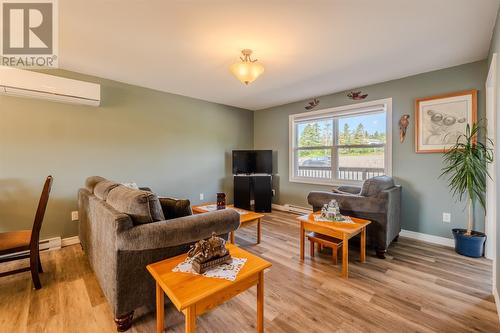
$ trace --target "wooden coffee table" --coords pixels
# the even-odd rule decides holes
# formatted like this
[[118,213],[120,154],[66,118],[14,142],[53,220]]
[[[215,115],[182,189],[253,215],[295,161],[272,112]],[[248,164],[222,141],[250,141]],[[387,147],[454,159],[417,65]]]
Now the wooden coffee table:
[[[240,228],[246,224],[250,224],[253,222],[257,222],[257,244],[260,244],[261,240],[261,219],[266,215],[247,210],[240,208],[236,208],[232,205],[227,205],[227,208],[233,208],[237,210],[245,212],[245,214],[240,214]],[[205,207],[208,205],[215,205],[213,202],[204,204],[192,206],[192,211],[196,214],[210,212]],[[235,240],[234,231],[230,232],[230,242],[234,244]]]
[[341,240],[342,240],[342,271],[341,275],[346,278],[348,277],[348,240],[361,233],[360,252],[360,261],[364,263],[366,256],[366,226],[371,223],[371,221],[352,217],[354,224],[349,224],[337,222],[319,222],[314,220],[314,215],[319,215],[319,213],[312,213],[310,214],[301,216],[297,218],[300,222],[300,260],[303,261],[304,259],[305,232],[309,231],[328,236]]
[[[262,333],[264,324],[264,270],[271,267],[271,263],[252,254],[232,244],[227,244],[228,249],[233,257],[248,259],[240,271],[234,282],[222,279],[205,277],[201,275],[195,275],[190,273],[172,272],[174,267],[186,259],[187,254],[185,254],[148,265],[147,269],[156,281],[156,301],[157,323],[157,333],[164,332],[164,292],[166,294],[178,310],[183,312],[185,316],[185,332],[192,333],[196,331],[196,317],[212,309],[253,286],[257,285],[257,332]],[[233,328],[227,331],[229,332],[238,330]]]

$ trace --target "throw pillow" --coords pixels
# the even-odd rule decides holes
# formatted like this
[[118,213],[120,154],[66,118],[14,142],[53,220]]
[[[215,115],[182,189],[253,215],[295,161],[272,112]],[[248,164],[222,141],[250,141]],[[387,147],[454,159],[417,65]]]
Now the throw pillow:
[[148,223],[165,220],[161,205],[158,198],[154,193],[145,191],[131,189],[124,186],[119,186],[111,190],[107,198],[107,203],[115,209],[130,216],[135,225]]
[[190,201],[186,199],[177,199],[173,198],[161,197],[159,199],[166,219],[172,219],[192,215],[192,209],[191,211]]

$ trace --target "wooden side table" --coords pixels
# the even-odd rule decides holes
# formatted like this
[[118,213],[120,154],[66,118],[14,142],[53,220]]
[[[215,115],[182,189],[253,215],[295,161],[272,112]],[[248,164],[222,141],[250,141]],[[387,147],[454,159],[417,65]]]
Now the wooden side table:
[[361,233],[360,252],[360,261],[364,263],[366,256],[366,226],[371,223],[371,221],[353,217],[351,218],[355,223],[351,224],[335,222],[320,222],[315,220],[315,216],[319,215],[319,213],[313,213],[296,218],[300,221],[300,260],[304,261],[305,233],[307,231],[314,232],[341,240],[342,240],[342,271],[341,275],[346,278],[348,277],[348,243],[351,238]]
[[[227,205],[227,208],[233,208],[237,210],[245,212],[245,214],[240,214],[240,228],[253,222],[257,222],[257,244],[260,244],[261,240],[261,219],[266,216],[263,214],[254,212],[239,208],[236,208],[232,205]],[[206,209],[206,205],[213,205],[213,203],[205,203],[207,204],[196,205],[192,207],[193,214],[205,213],[210,211]],[[234,244],[235,240],[234,231],[230,232],[230,243]]]
[[228,243],[227,247],[234,258],[248,258],[234,282],[217,278],[210,278],[189,273],[172,272],[173,268],[186,259],[187,254],[185,254],[148,265],[147,269],[156,281],[156,293],[157,333],[164,332],[165,327],[164,318],[164,294],[166,294],[178,310],[185,314],[185,332],[190,333],[196,332],[196,317],[212,309],[253,286],[257,285],[257,332],[262,333],[264,325],[264,270],[271,267],[271,263],[233,245]]

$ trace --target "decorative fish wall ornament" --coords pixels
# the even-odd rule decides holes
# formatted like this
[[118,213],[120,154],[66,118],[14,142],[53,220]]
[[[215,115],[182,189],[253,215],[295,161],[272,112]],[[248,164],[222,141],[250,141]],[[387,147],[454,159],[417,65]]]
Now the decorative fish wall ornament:
[[311,110],[316,107],[320,103],[319,99],[315,98],[313,99],[309,102],[308,101],[308,105],[305,106],[306,111],[307,110]]
[[348,97],[353,100],[361,100],[365,99],[368,95],[369,94],[360,94],[363,92],[359,91],[355,92],[351,91],[351,92],[347,94],[347,98]]

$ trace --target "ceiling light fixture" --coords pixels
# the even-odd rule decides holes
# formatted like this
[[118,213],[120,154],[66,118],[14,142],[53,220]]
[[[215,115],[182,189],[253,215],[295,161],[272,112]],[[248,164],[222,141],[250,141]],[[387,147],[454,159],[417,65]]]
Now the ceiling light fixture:
[[253,60],[251,58],[252,50],[248,49],[245,49],[241,51],[244,57],[240,57],[241,61],[232,65],[230,68],[231,71],[234,76],[243,83],[247,85],[257,79],[264,71],[263,65],[257,62],[257,59]]

